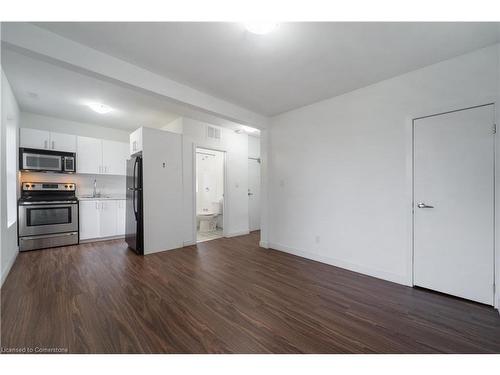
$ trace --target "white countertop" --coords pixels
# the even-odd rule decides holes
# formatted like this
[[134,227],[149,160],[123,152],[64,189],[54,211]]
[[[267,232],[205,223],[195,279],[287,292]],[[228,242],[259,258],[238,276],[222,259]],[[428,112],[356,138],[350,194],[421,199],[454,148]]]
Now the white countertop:
[[125,196],[121,195],[112,195],[100,197],[91,197],[87,196],[83,195],[85,196],[77,196],[78,199],[82,201],[92,201],[111,200],[125,200],[126,198]]

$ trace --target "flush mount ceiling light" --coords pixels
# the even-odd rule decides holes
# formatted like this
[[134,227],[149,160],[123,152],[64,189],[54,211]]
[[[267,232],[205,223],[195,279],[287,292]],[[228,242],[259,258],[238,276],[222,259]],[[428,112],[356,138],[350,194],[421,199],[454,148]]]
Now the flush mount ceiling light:
[[241,125],[240,128],[235,130],[236,133],[240,134],[244,133],[249,134],[255,134],[260,133],[260,130],[258,129],[243,125]]
[[255,133],[260,131],[258,129],[243,125],[241,126],[244,131],[250,133]]
[[259,35],[264,35],[269,33],[276,29],[278,25],[278,23],[273,23],[258,22],[254,23],[246,23],[244,24],[247,30],[252,33]]
[[94,111],[100,114],[105,114],[110,112],[114,110],[111,107],[101,103],[92,102],[94,103],[89,103],[87,104],[89,108],[90,108]]

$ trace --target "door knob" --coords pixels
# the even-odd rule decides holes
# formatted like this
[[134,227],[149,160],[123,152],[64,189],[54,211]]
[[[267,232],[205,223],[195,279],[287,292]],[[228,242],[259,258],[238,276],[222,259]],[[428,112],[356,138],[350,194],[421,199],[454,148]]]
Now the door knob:
[[425,203],[421,202],[417,204],[417,207],[420,208],[434,208],[434,206],[426,205]]

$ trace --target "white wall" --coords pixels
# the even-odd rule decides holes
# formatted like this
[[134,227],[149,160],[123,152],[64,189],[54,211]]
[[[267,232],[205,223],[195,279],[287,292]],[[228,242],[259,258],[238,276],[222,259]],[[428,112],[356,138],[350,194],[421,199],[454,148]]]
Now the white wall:
[[260,148],[260,137],[248,136],[248,157],[255,158],[260,158],[260,153],[261,155]]
[[173,121],[161,128],[162,130],[166,130],[174,133],[181,134],[183,133],[183,119],[181,116]]
[[144,242],[144,254],[148,254],[183,247],[183,231],[182,222],[179,218],[182,214],[182,199],[183,195],[182,176],[182,135],[155,129],[142,127],[143,159],[143,188]]
[[[496,179],[495,184],[496,190],[495,195],[496,211],[495,209],[496,225],[495,231],[496,257],[496,298],[496,303],[495,307],[500,310],[500,238],[500,128],[496,132],[496,160],[495,164],[496,168]],[[497,127],[500,127],[500,78],[500,43],[497,46],[497,94],[496,117]]]
[[[7,179],[7,161],[12,160],[15,164],[15,170],[17,170],[17,155],[19,116],[19,109],[9,83],[2,69],[1,72],[1,116],[0,149],[1,153],[0,162],[0,174],[1,186],[0,193],[0,262],[0,279],[2,285],[18,254],[17,237],[17,214],[12,215],[12,209],[17,207],[17,194],[8,197],[7,191],[10,184],[17,184],[17,173],[14,177],[14,182],[11,175]],[[7,147],[8,140],[6,136],[9,132],[15,135],[15,147]],[[8,208],[14,221],[8,222]],[[9,156],[6,152],[10,152]]]
[[194,165],[193,154],[196,146],[226,152],[226,179],[225,202],[225,225],[224,232],[226,236],[233,236],[249,233],[248,209],[248,134],[238,134],[232,130],[220,127],[222,133],[220,143],[206,138],[206,123],[183,117],[183,216],[184,244],[192,244],[196,242],[196,233],[194,229],[196,225],[194,195]]
[[25,128],[31,128],[43,130],[77,135],[82,136],[106,139],[129,143],[129,131],[105,127],[99,125],[72,121],[64,119],[37,114],[26,112],[21,112],[20,119],[20,127]]
[[269,131],[268,198],[268,232],[263,239],[271,247],[403,284],[411,284],[411,147],[412,143],[411,118],[470,106],[493,102],[497,99],[498,81],[498,46],[492,46],[363,88],[358,90],[280,115],[272,119]]

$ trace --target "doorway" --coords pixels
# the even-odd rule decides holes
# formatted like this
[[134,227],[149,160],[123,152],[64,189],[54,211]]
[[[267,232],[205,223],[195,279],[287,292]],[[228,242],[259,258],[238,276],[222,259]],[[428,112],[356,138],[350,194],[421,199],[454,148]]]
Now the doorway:
[[494,296],[494,219],[494,154],[494,106],[491,104],[415,119],[413,124],[413,285],[430,289],[493,306]]
[[196,242],[203,242],[220,238],[224,236],[224,199],[225,177],[225,152],[197,147],[195,153],[195,171],[196,177],[195,181],[196,231]]

